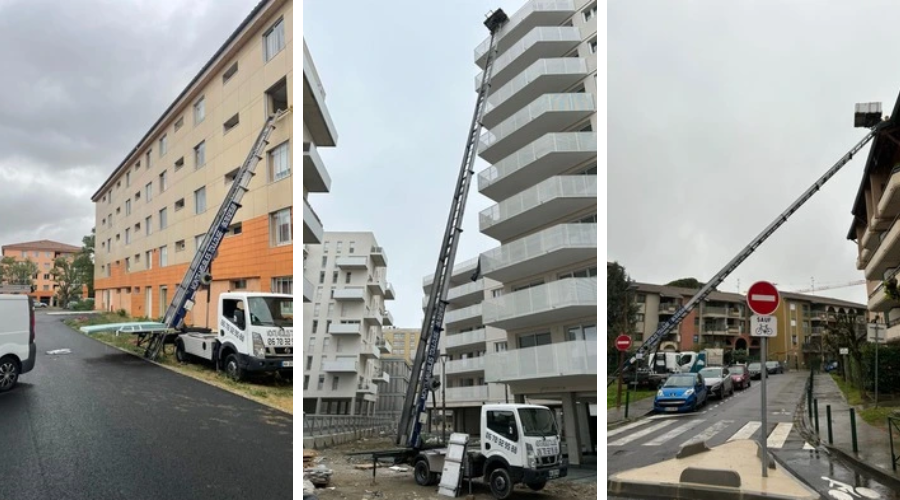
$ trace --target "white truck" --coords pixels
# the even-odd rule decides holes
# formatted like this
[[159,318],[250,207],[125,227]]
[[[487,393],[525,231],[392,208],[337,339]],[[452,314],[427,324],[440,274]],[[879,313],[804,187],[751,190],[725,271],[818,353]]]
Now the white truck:
[[[493,497],[503,500],[511,496],[515,484],[523,483],[535,492],[543,489],[547,481],[567,476],[568,464],[562,453],[560,433],[553,413],[548,407],[526,404],[487,404],[481,408],[481,434],[478,440],[470,441],[466,456],[466,465],[461,474],[462,479],[471,480],[481,478],[489,484]],[[415,480],[419,485],[428,486],[436,484],[444,470],[448,447],[419,450],[412,458]]]
[[16,384],[21,375],[30,371],[34,368],[36,360],[35,327],[35,314],[33,308],[33,299],[26,295],[0,294],[0,393],[11,390]]
[[244,380],[249,373],[276,372],[292,380],[293,364],[293,295],[262,293],[241,293],[229,292],[221,294],[218,299],[218,332],[205,333],[189,331],[178,335],[175,341],[176,360],[183,363],[199,358],[212,363],[219,369],[224,370],[229,377],[237,381]]

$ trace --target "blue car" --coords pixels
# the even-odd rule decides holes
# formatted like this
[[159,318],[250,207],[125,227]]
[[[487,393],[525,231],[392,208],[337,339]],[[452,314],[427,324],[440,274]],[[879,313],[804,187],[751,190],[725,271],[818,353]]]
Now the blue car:
[[676,373],[670,375],[663,385],[658,391],[654,401],[654,411],[661,413],[670,413],[694,411],[706,403],[708,398],[708,390],[702,376],[698,373]]

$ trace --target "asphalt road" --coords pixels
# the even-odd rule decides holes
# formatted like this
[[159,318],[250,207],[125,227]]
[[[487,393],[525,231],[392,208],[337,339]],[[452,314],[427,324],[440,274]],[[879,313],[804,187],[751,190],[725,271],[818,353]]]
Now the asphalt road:
[[[737,390],[734,396],[721,400],[713,399],[696,413],[676,416],[664,415],[648,417],[618,430],[608,430],[607,444],[607,475],[673,459],[683,445],[696,440],[705,440],[710,447],[718,446],[732,439],[759,439],[761,430],[761,397],[759,381],[753,381],[752,387],[743,391]],[[900,498],[900,494],[857,471],[839,460],[807,444],[793,424],[796,407],[803,394],[806,372],[789,372],[767,378],[767,425],[766,434],[770,450],[781,463],[787,465],[788,470],[812,487],[826,498],[845,498],[830,492],[838,491],[836,480],[850,487],[864,487],[878,498]]]
[[[38,357],[35,370],[23,376],[14,391],[0,395],[0,499],[30,500],[147,499],[205,499],[290,498],[292,494],[292,416],[159,367],[72,331],[57,318],[41,312],[37,316]],[[49,356],[45,351],[63,348],[72,349],[71,355]]]

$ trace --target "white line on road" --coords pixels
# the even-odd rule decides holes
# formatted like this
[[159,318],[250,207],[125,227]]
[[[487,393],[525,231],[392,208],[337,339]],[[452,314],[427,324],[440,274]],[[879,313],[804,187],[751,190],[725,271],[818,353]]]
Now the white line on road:
[[761,426],[761,422],[757,421],[750,421],[731,437],[727,441],[742,440],[749,439]]
[[634,428],[644,425],[649,422],[645,420],[640,421],[636,422],[608,431],[607,434],[607,438],[611,437]]
[[772,433],[768,435],[767,443],[767,447],[777,449],[783,446],[793,426],[793,423],[778,423]]
[[803,449],[806,450],[815,450],[815,448],[808,443],[804,443]]
[[681,447],[701,441],[707,441],[727,426],[733,423],[733,420],[724,420],[716,423],[701,433],[686,441],[681,446]]
[[644,446],[658,446],[671,440],[695,426],[706,421],[701,419],[699,420],[688,422],[666,433],[661,435],[654,439],[644,444]]
[[672,424],[675,421],[664,421],[649,427],[630,435],[624,437],[612,443],[607,444],[609,447],[616,446],[622,446],[643,437]]

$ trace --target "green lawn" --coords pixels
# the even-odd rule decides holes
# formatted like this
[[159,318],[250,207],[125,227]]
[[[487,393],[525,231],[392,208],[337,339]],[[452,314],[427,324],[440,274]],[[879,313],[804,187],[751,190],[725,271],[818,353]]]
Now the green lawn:
[[[871,425],[882,428],[887,428],[887,417],[894,415],[894,412],[900,410],[900,407],[891,405],[885,406],[880,405],[877,407],[866,407],[861,409],[857,408],[859,416],[866,422]],[[864,406],[868,406],[871,402],[870,398],[863,398],[860,390],[853,387],[849,382],[845,382],[839,375],[832,373],[831,375],[844,395],[850,405],[855,407]]]
[[[632,391],[629,397],[629,401],[632,402],[654,396],[658,392],[655,390],[639,390],[635,391]],[[616,399],[616,389],[614,384],[607,389],[607,395],[608,409],[615,407]],[[623,407],[626,399],[626,388],[623,386],[621,400]]]
[[832,372],[830,375],[838,386],[851,406],[858,406],[864,404],[864,400],[860,390],[853,387],[849,381],[844,381],[842,377]]

